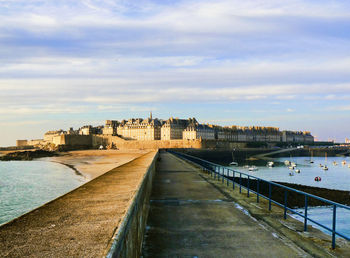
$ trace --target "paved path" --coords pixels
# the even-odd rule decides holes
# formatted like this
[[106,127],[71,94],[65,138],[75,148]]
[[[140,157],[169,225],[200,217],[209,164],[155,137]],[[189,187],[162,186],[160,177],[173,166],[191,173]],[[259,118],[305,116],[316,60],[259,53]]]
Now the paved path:
[[151,197],[151,205],[143,247],[143,257],[273,257],[299,257],[305,254],[286,244],[248,215],[237,205],[227,198],[211,184],[202,177],[194,167],[168,153],[162,153],[160,162],[156,174]]
[[73,191],[5,225],[0,228],[0,257],[103,257],[109,244],[135,193],[137,188],[154,157],[155,152],[151,152],[132,161],[114,169],[95,179],[85,184]]

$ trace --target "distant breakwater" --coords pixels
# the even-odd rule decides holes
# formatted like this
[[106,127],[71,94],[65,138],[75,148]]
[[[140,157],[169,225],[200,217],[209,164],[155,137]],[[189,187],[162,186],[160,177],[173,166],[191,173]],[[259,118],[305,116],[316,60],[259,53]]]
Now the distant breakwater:
[[[350,191],[337,190],[308,186],[298,184],[294,184],[282,182],[274,182],[282,185],[298,190],[321,197],[332,201],[346,205],[350,205]],[[296,193],[297,192],[288,191],[288,207],[293,208],[304,207],[305,203],[305,199],[304,195]],[[285,189],[274,185],[272,185],[271,192],[271,199],[282,204],[284,203],[284,195]],[[269,187],[267,182],[260,181],[259,186],[259,193],[267,197],[269,193]],[[328,206],[329,204],[313,198],[308,198],[308,206]],[[257,180],[249,179],[249,188],[254,191],[257,191]],[[241,178],[241,185],[247,187],[248,183],[248,178]],[[240,180],[239,177],[235,177],[234,181],[238,184]],[[232,176],[230,179],[233,180]]]

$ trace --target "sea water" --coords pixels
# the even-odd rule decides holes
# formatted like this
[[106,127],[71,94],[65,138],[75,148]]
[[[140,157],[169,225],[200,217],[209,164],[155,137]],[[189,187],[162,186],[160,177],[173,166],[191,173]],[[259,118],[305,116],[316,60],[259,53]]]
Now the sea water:
[[[289,158],[280,158],[274,159],[275,167],[267,167],[267,162],[265,161],[248,162],[239,167],[229,167],[232,169],[254,176],[270,181],[283,182],[331,189],[344,190],[350,191],[350,169],[348,166],[350,163],[350,157],[330,157],[326,159],[323,157],[315,157],[312,159],[315,163],[310,163],[310,157],[297,157],[293,158],[287,157]],[[290,169],[284,165],[285,159],[295,163],[298,166],[294,169],[300,169],[300,173],[293,172],[293,176],[289,176]],[[258,167],[258,171],[250,171],[245,167],[243,165],[254,165]],[[320,164],[324,165],[327,164],[328,170],[326,171],[321,168]],[[321,181],[316,183],[315,177],[321,177]],[[346,161],[346,165],[342,165],[342,161]],[[332,165],[334,161],[339,165]]]
[[[350,162],[350,157],[313,157],[312,160],[315,163],[310,163],[311,157],[285,157],[274,159],[275,167],[267,167],[267,161],[248,161],[238,167],[229,167],[229,168],[260,178],[270,181],[290,183],[324,188],[350,191],[350,170],[349,166]],[[332,229],[333,207],[308,207],[308,217]],[[336,230],[350,238],[350,210],[342,208],[337,208],[336,221]],[[293,170],[291,170],[283,163],[286,160],[296,163],[297,167]],[[326,233],[330,234],[330,231],[327,230],[312,223],[308,222],[310,224]],[[254,165],[259,169],[256,171],[249,171],[247,166],[251,166]],[[294,214],[293,217],[303,222],[304,218]],[[324,170],[319,164],[327,165],[328,170]],[[302,214],[304,213],[304,209],[296,209],[296,211]],[[315,181],[315,177],[322,177],[320,182]],[[295,172],[296,169],[300,169],[300,173]],[[292,176],[288,173],[294,171]],[[346,162],[346,164],[342,164],[342,160]],[[337,165],[334,164],[335,161]]]
[[42,161],[0,161],[0,225],[5,223],[48,202],[76,188],[81,185],[86,181],[84,177],[75,173],[75,171],[64,165],[57,163]]

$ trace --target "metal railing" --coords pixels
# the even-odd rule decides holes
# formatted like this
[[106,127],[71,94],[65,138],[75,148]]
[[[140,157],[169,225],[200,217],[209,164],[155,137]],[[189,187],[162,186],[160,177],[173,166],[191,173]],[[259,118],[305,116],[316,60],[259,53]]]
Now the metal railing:
[[[304,218],[304,231],[307,231],[307,223],[309,221],[331,232],[332,236],[332,248],[334,249],[336,245],[336,235],[350,241],[350,237],[336,231],[336,220],[337,208],[343,208],[350,211],[350,207],[345,205],[334,202],[330,200],[298,190],[273,182],[269,181],[235,170],[192,156],[182,153],[172,151],[168,151],[171,153],[194,164],[198,165],[216,179],[221,180],[223,184],[226,179],[227,187],[231,181],[233,190],[237,184],[238,185],[240,194],[242,192],[242,188],[247,190],[247,198],[252,193],[256,194],[256,200],[258,204],[260,197],[268,200],[268,208],[271,212],[271,204],[273,203],[283,208],[284,210],[284,219],[287,219],[287,211]],[[332,228],[329,227],[315,220],[308,217],[308,207],[310,199],[314,199],[326,203],[333,208]],[[304,214],[298,212],[288,207],[288,192],[296,193],[304,196]],[[274,186],[284,190],[283,204],[272,199],[272,186]],[[262,182],[268,184],[268,195],[266,196],[260,192],[260,186]],[[254,191],[250,186],[251,180],[255,180],[256,186]],[[243,178],[246,179],[246,184],[241,183]]]

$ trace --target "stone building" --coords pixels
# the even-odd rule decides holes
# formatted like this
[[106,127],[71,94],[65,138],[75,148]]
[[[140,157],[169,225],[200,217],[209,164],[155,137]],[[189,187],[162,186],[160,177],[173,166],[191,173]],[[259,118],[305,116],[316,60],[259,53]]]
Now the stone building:
[[282,131],[282,136],[281,141],[284,142],[290,142],[303,143],[307,143],[314,142],[314,138],[309,131]]
[[123,138],[126,139],[143,140],[160,140],[161,138],[161,121],[157,119],[148,118],[143,120],[142,118],[138,118],[136,119],[132,118],[127,121],[123,120],[117,128],[117,134]]
[[104,127],[102,131],[102,134],[105,135],[117,135],[117,129],[120,124],[120,122],[116,120],[106,120],[105,126]]
[[164,123],[161,128],[161,140],[165,140],[182,139],[183,137],[183,132],[188,125],[192,123],[196,123],[198,122],[194,119],[196,118],[183,119],[175,118],[172,117],[167,120]]
[[58,136],[63,134],[67,134],[65,133],[67,132],[61,129],[59,130],[53,131],[49,131],[44,134],[44,141],[51,142],[53,141],[53,137]]
[[100,126],[94,127],[90,125],[86,125],[82,127],[79,130],[79,135],[87,135],[98,134],[102,134],[103,126]]
[[188,125],[183,132],[183,139],[190,140],[200,139],[207,140],[215,140],[215,129],[205,124],[192,123]]

